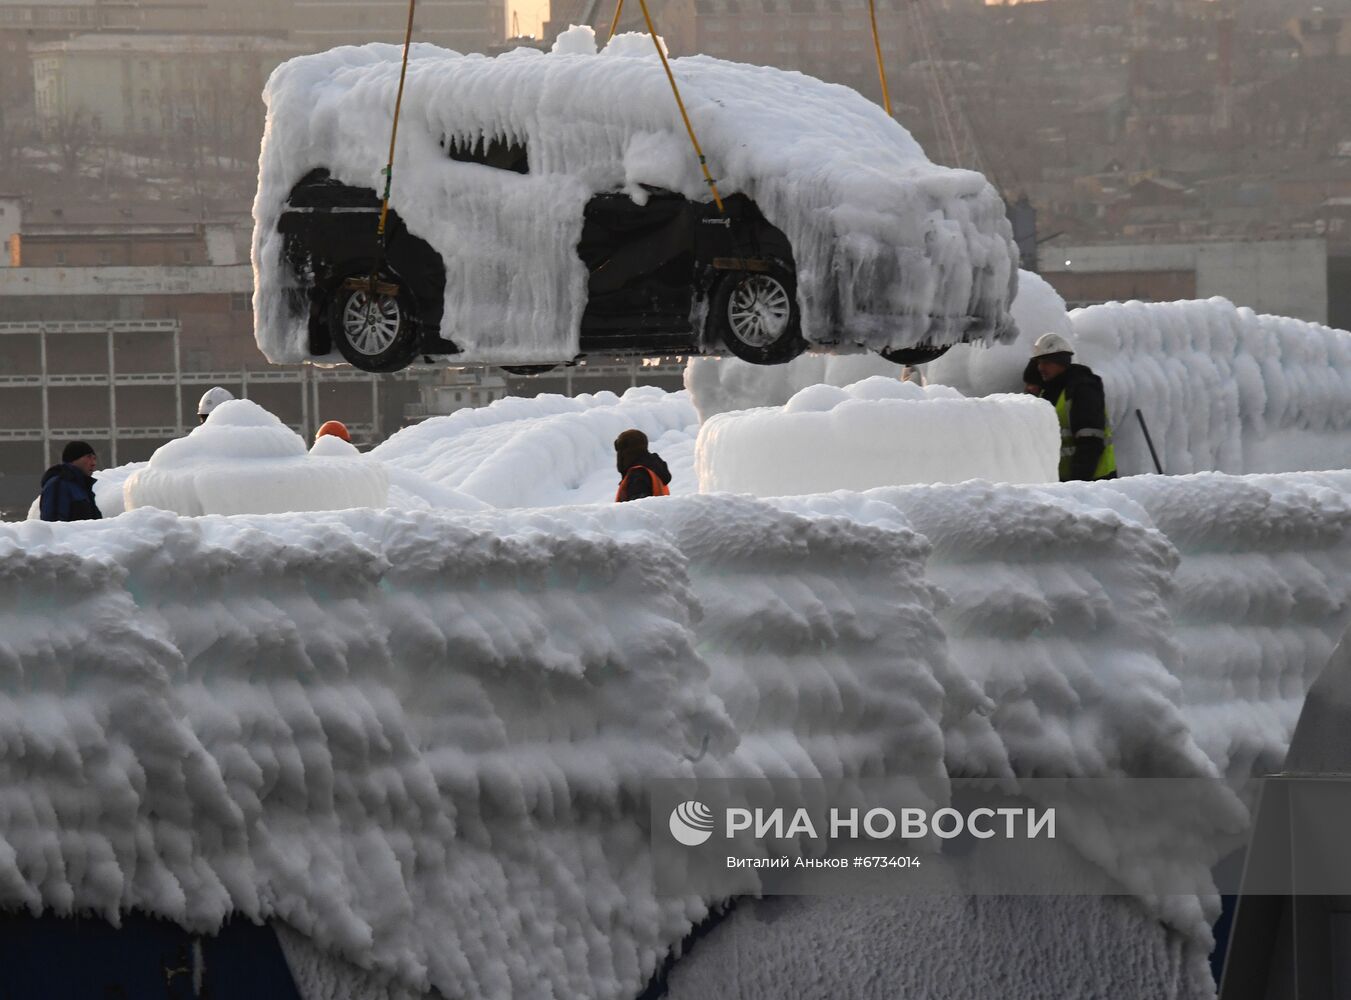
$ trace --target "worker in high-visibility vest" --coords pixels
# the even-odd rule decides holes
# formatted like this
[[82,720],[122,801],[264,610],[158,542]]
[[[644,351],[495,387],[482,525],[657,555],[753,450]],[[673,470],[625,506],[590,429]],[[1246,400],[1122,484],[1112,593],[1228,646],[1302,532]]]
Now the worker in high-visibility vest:
[[616,464],[621,480],[616,495],[616,502],[622,502],[655,496],[670,496],[669,485],[672,477],[667,464],[657,455],[650,451],[648,439],[641,430],[630,429],[622,432],[615,441]]
[[1033,345],[1032,356],[1043,386],[1041,397],[1054,405],[1061,429],[1061,451],[1058,477],[1063,481],[1115,479],[1117,474],[1111,431],[1108,421],[1102,380],[1088,366],[1073,363],[1074,348],[1067,338],[1057,333],[1045,333]]

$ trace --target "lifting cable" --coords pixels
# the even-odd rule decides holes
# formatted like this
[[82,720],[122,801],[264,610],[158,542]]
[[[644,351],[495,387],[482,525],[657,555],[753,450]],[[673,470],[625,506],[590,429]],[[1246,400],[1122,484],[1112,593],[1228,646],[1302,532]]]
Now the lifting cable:
[[871,27],[884,106],[886,112],[889,117],[893,117],[892,105],[890,97],[876,16],[875,0],[869,0],[869,10]]
[[669,82],[687,132],[696,154],[707,185],[711,192],[720,214],[727,214],[715,181],[711,174],[684,104],[662,42],[656,33],[646,0],[639,0],[649,34],[653,41]]
[[[409,0],[408,16],[403,49],[402,62],[391,133],[387,163],[384,169],[385,181],[377,233],[377,237],[381,259],[379,263],[383,265],[387,219],[397,136],[402,99],[404,92],[414,20],[414,12],[416,0]],[[374,271],[371,280],[376,280]]]
[[[693,128],[664,48],[657,34],[646,0],[639,0],[648,32],[653,42],[663,66],[686,130],[701,168],[705,182],[709,188],[720,214],[725,215],[726,210],[715,181],[710,172],[706,159]],[[614,38],[623,10],[624,0],[618,0],[615,12],[611,22],[607,40]]]

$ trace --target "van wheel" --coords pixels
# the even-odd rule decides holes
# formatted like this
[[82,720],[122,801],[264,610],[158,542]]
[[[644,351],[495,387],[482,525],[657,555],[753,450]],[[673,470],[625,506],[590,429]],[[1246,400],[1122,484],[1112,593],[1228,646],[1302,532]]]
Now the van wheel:
[[729,273],[717,286],[709,307],[709,324],[711,331],[717,334],[732,354],[751,363],[769,365],[786,363],[802,353],[806,346],[801,334],[794,275],[786,268],[775,263],[766,271],[737,271]]
[[330,296],[328,328],[332,341],[344,358],[355,367],[368,372],[393,372],[407,367],[417,355],[421,337],[421,326],[417,319],[415,302],[410,292],[388,268],[382,269],[374,282],[369,279],[374,262],[363,262],[344,268]]

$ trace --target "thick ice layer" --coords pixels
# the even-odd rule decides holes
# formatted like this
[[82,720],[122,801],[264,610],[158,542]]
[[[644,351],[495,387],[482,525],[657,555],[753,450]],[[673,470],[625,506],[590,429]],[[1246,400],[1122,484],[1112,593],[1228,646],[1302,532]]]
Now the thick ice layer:
[[798,391],[819,385],[844,387],[874,376],[900,378],[903,368],[874,354],[838,356],[807,353],[784,365],[760,366],[734,358],[690,358],[683,379],[701,423],[720,413],[772,406],[784,406]]
[[966,400],[948,386],[921,386],[876,375],[846,388],[818,385],[801,390],[783,406],[722,413],[709,418],[700,428],[695,461],[701,492],[745,493],[765,497],[818,493],[839,489],[861,490],[884,485],[962,481],[979,478],[1009,482],[1048,482],[1056,480],[1061,438],[1053,410],[1043,402],[1020,394]]
[[625,429],[636,428],[646,433],[653,449],[668,462],[674,475],[670,487],[675,495],[698,490],[692,469],[696,416],[685,393],[670,394],[653,387],[637,387],[619,397],[609,392],[566,397],[555,395],[500,400],[482,409],[463,409],[449,416],[432,418],[397,433],[370,453],[392,470],[407,470],[495,507],[540,507],[579,503],[612,502],[618,481],[613,441]]
[[261,513],[328,510],[388,506],[389,483],[382,464],[360,455],[352,445],[335,438],[321,439],[308,454],[301,437],[251,400],[231,400],[218,406],[203,423],[188,435],[160,447],[145,467],[129,475],[124,486],[125,508],[155,507],[184,515]]
[[1179,671],[1185,715],[1195,739],[1221,770],[1235,777],[1271,772],[1280,768],[1307,690],[1325,664],[1351,618],[1351,472],[1235,478],[1212,475],[1171,478],[1153,477],[1122,480],[1115,489],[1140,505],[1182,557],[1165,597],[1182,659]]
[[923,367],[929,381],[952,386],[970,397],[1023,391],[1022,374],[1030,356],[1032,343],[1042,334],[1055,332],[1073,339],[1074,332],[1065,301],[1046,280],[1033,272],[1020,271],[1018,289],[1011,310],[1019,334],[1012,343],[985,345],[956,345],[940,358]]
[[1040,279],[1023,275],[1012,310],[1020,332],[1016,343],[985,348],[958,346],[926,369],[929,378],[973,395],[1019,391],[1032,341],[1042,332],[1067,333],[1078,348],[1076,359],[1091,366],[1104,380],[1118,466],[1126,476],[1156,471],[1135,411],[1143,413],[1165,474],[1174,475],[1208,471],[1242,473],[1337,469],[1351,465],[1351,333],[1293,319],[1259,315],[1220,299],[1166,303],[1110,303],[1063,314],[1064,302]]
[[[654,897],[643,791],[650,776],[912,774],[941,789],[949,776],[1253,774],[1281,759],[1302,694],[1351,618],[1351,472],[1249,477],[1145,477],[1095,485],[933,485],[774,500],[699,495],[574,510],[340,512],[186,519],[143,508],[100,524],[0,526],[0,831],[0,905],[115,913],[134,907],[207,929],[231,911],[280,920],[315,997],[352,995],[354,978],[394,996],[435,987],[447,996],[540,995],[631,998],[714,899]],[[638,425],[677,468],[689,468],[695,416],[687,396],[643,389],[615,397],[512,399],[405,430],[375,452],[408,504],[529,506],[612,496],[614,434]],[[1078,854],[1136,890],[1162,876],[1191,894],[1090,908],[1075,922],[982,902],[974,909],[1019,924],[1017,934],[1112,935],[1115,955],[1196,996],[1214,908],[1207,873],[1217,847],[1242,832],[1242,805],[1217,787],[1183,830],[1158,828],[1157,817],[1109,813],[1099,833],[1066,838]],[[310,452],[247,406],[177,443],[183,469],[209,440],[214,464],[357,460],[341,442],[322,441]],[[755,954],[782,972],[777,996],[799,993],[804,962],[775,960],[779,939],[767,936]],[[822,388],[802,395],[802,416],[823,418],[838,396]],[[1094,990],[1092,975],[1058,964],[1045,980]],[[859,397],[920,393],[890,381],[855,387]],[[954,941],[967,941],[980,920],[943,922]],[[1078,964],[1080,937],[1044,961]],[[803,904],[788,919],[824,919],[831,906]]]
[[[183,519],[146,509],[103,523],[0,526],[0,787],[0,904],[108,914],[135,907],[204,929],[232,911],[288,923],[317,953],[365,968],[371,982],[447,994],[632,997],[713,900],[653,896],[642,789],[653,775],[913,774],[941,788],[948,775],[1238,775],[1278,756],[1289,737],[1290,710],[1351,614],[1343,565],[1351,542],[1351,476],[1340,474],[1140,480],[1096,485],[906,487],[775,501],[703,496],[588,509],[462,513],[348,511],[286,516]],[[1242,806],[1217,789],[1184,830],[1158,830],[1155,817],[1123,814],[1068,843],[1131,887],[1150,872],[1197,894],[1141,902],[1182,936],[1175,960],[1186,984],[1200,981],[1208,932],[1207,872],[1217,844],[1243,827]],[[1121,942],[1122,954],[1158,962],[1153,923],[1138,915],[1139,947]]]
[[1082,355],[1104,378],[1119,463],[1129,472],[1152,471],[1153,467],[1134,410],[1143,412],[1165,473],[1173,475],[1205,471],[1240,473],[1351,468],[1351,333],[1293,319],[1259,315],[1218,298],[1198,302],[1108,304],[1077,311],[1071,316]]
[[[565,361],[576,355],[588,274],[576,253],[585,203],[599,192],[626,191],[641,201],[649,184],[703,202],[710,197],[650,40],[620,39],[598,57],[572,42],[547,55],[523,48],[492,59],[417,44],[409,66],[390,203],[409,229],[443,255],[447,273],[442,334],[464,349],[463,361]],[[793,244],[804,333],[809,341],[843,352],[992,337],[1005,332],[1017,261],[1000,198],[980,174],[933,165],[903,127],[854,91],[797,74],[696,56],[671,61],[691,118],[722,194],[746,193]],[[295,362],[307,357],[306,307],[292,297],[277,223],[290,190],[311,170],[323,167],[343,183],[381,192],[401,52],[392,45],[368,45],[294,59],[276,69],[265,91],[268,113],[254,213],[255,316],[258,344],[272,362]],[[523,142],[529,151],[528,176],[450,160],[439,143],[489,138]]]
[[1205,962],[1206,946],[1184,939],[1144,917],[1136,901],[1119,897],[969,897],[967,887],[954,877],[952,895],[895,897],[779,897],[743,900],[674,967],[669,980],[669,1000],[818,998],[847,996],[851,1000],[985,1000],[989,998],[1148,998],[1152,1000],[1212,1000],[1215,989]]
[[[183,519],[145,509],[93,525],[28,524],[2,532],[3,715],[9,736],[0,755],[8,806],[0,814],[0,903],[113,914],[133,906],[205,929],[231,911],[280,918],[325,949],[400,982],[453,995],[633,996],[706,902],[653,897],[641,794],[648,777],[683,773],[706,746],[708,774],[854,774],[882,765],[943,781],[941,642],[921,572],[924,544],[909,532],[796,519],[747,500],[674,498],[661,519],[644,510],[480,516],[347,512],[275,518]],[[81,631],[41,611],[75,601],[81,602]],[[954,705],[976,701],[975,692],[948,671]],[[753,639],[769,625],[777,637],[774,655]],[[719,596],[735,575],[739,602]]]

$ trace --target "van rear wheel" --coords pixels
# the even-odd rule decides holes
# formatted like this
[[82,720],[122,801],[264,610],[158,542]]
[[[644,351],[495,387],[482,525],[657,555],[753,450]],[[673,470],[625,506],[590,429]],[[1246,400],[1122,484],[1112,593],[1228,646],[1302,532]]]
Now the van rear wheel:
[[329,305],[328,328],[333,342],[345,360],[359,369],[370,372],[393,372],[405,368],[417,356],[421,332],[412,295],[393,272],[384,267],[373,279],[371,273],[375,262],[363,262],[345,268],[333,288]]

